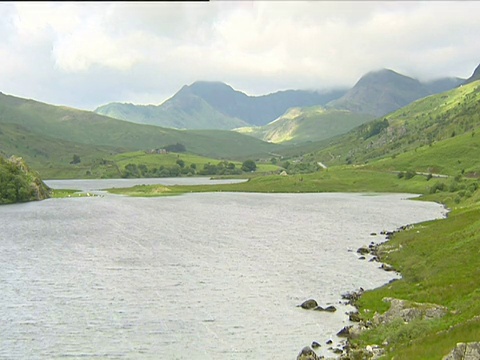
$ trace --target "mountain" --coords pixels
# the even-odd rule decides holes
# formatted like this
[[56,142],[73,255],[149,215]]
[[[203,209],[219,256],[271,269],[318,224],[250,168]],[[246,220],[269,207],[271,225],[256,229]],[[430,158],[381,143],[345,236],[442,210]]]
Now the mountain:
[[399,165],[402,158],[401,165],[406,169],[411,167],[419,171],[449,174],[455,174],[460,170],[466,174],[480,174],[476,154],[480,145],[480,139],[478,135],[480,131],[480,82],[478,80],[449,91],[420,99],[383,117],[362,125],[346,134],[340,136],[325,143],[322,149],[315,152],[316,159],[329,165],[352,164],[364,164],[381,159],[383,166],[393,163]]
[[293,90],[281,91],[261,96],[249,96],[242,92],[235,90],[229,85],[219,82],[212,82],[201,81],[182,87],[174,96],[160,105],[140,105],[113,103],[101,106],[94,110],[96,113],[128,121],[180,129],[232,129],[252,125],[264,125],[274,120],[283,114],[289,107],[300,107],[318,105],[322,105],[343,95],[345,90],[335,90],[323,92],[299,90]]
[[276,143],[297,143],[316,141],[327,139],[337,135],[345,133],[358,126],[373,119],[370,115],[354,113],[347,110],[327,109],[320,106],[313,106],[315,107],[292,108],[277,119],[262,127],[249,127],[236,129],[236,131],[253,136],[265,141]]
[[425,82],[424,84],[432,94],[436,94],[444,92],[452,89],[461,85],[465,82],[465,79],[454,77],[448,77]]
[[305,107],[324,104],[343,95],[345,90],[333,90],[324,92],[300,90],[293,90],[279,91],[271,94],[259,96],[249,96],[223,83],[217,82],[205,82],[201,81],[195,83],[190,86],[192,92],[206,101],[212,106],[225,114],[242,119],[248,123],[254,125],[264,125],[274,120],[283,114],[291,107]]
[[347,92],[344,96],[327,104],[328,107],[348,110],[380,117],[406,105],[413,101],[431,94],[431,92],[428,87],[416,80],[387,69],[368,73],[360,78],[353,88]]
[[7,157],[14,154],[24,157],[33,169],[40,171],[40,169],[48,170],[51,175],[57,168],[61,170],[69,166],[74,155],[79,155],[82,160],[103,162],[104,157],[123,152],[161,148],[170,144],[182,143],[189,153],[220,159],[240,159],[268,153],[277,149],[279,145],[270,144],[251,137],[234,132],[218,130],[198,130],[184,131],[153,126],[136,124],[107,117],[91,112],[60,106],[55,106],[27,99],[20,98],[0,93],[0,153]]
[[466,80],[465,80],[464,84],[467,84],[477,80],[480,80],[480,65],[478,65],[476,69],[474,71],[471,77]]
[[179,92],[160,106],[152,105],[139,105],[116,103],[111,103],[95,109],[96,113],[118,119],[141,124],[146,124],[178,129],[213,129],[228,130],[234,128],[248,125],[246,122],[238,118],[223,113],[211,105],[201,97],[195,94],[190,87],[184,86]]

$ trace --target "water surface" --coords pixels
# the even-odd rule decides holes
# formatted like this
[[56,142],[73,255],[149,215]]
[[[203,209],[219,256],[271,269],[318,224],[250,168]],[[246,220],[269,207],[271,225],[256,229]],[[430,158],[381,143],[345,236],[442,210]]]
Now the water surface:
[[[0,359],[259,359],[267,357],[294,359],[302,347],[318,340],[326,350],[325,341],[331,338],[338,343],[335,333],[348,323],[345,312],[351,309],[339,305],[340,294],[360,287],[370,289],[388,282],[394,275],[379,269],[379,264],[358,260],[357,247],[384,239],[369,233],[395,229],[402,225],[443,217],[446,211],[438,204],[406,200],[406,195],[363,196],[359,194],[277,194],[204,193],[162,198],[133,198],[117,196],[59,199],[0,207],[0,288]],[[334,313],[307,311],[296,307],[307,298],[315,298],[322,306],[332,304],[340,309]]]

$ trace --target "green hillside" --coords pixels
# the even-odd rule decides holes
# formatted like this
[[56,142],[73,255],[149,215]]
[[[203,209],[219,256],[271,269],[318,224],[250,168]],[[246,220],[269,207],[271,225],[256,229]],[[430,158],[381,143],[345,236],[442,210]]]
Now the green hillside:
[[[270,151],[275,151],[280,146],[267,143],[254,138],[230,131],[208,130],[186,131],[160,128],[156,126],[140,125],[103,116],[90,112],[59,106],[55,106],[2,94],[0,92],[0,154],[7,156],[14,154],[24,157],[34,170],[41,171],[42,177],[47,178],[68,176],[61,174],[65,171],[69,173],[68,177],[84,177],[89,163],[94,166],[110,156],[118,153],[161,148],[171,144],[181,143],[186,147],[187,152],[216,159],[245,159],[255,156],[269,156]],[[74,166],[70,164],[75,154],[83,160]]]
[[13,156],[8,159],[6,159],[0,156],[0,204],[8,204],[20,202],[24,202],[38,200],[42,200],[50,196],[50,190],[43,182],[35,171],[32,171],[22,158]]
[[478,137],[475,133],[480,125],[480,82],[477,81],[444,93],[428,97],[417,101],[384,117],[363,125],[342,136],[333,140],[321,150],[312,154],[316,159],[330,165],[341,164],[371,164],[373,160],[385,159],[374,166],[406,169],[417,166],[416,171],[454,173],[458,171],[475,172],[475,161],[477,157]]
[[355,113],[345,110],[326,109],[320,106],[305,108],[293,108],[276,120],[262,127],[249,127],[236,129],[236,131],[273,143],[293,143],[298,144],[304,142],[309,142],[327,139],[346,132],[374,118],[369,115]]

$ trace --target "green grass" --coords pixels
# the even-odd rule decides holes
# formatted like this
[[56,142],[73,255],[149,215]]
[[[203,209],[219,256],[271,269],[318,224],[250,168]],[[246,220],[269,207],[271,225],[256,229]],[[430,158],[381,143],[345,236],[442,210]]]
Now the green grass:
[[380,255],[382,260],[392,265],[401,272],[403,278],[376,290],[367,292],[362,296],[357,304],[363,314],[368,318],[374,311],[383,312],[387,307],[382,301],[382,297],[391,297],[421,302],[436,303],[447,307],[450,313],[443,318],[431,321],[425,320],[404,326],[392,325],[380,327],[364,334],[356,343],[363,344],[388,342],[392,344],[387,358],[404,359],[439,359],[451,351],[457,342],[479,341],[480,335],[480,261],[480,206],[474,205],[453,210],[447,219],[418,224],[412,229],[398,233],[388,243],[381,247]]
[[[138,151],[136,152],[122,153],[109,158],[117,164],[120,169],[124,169],[127,164],[134,164],[138,165],[143,164],[149,167],[155,167],[166,166],[164,167],[174,166],[178,160],[184,161],[186,167],[190,167],[191,164],[195,164],[198,170],[202,169],[204,164],[218,164],[221,160],[201,156],[189,153],[178,153],[156,154],[148,154],[143,151]],[[272,164],[258,163],[257,166],[257,172],[262,173],[279,171],[280,167]],[[237,161],[230,161],[235,164],[236,168],[241,168],[243,162]]]
[[[177,193],[220,191],[280,193],[319,192],[402,192],[420,194],[428,192],[431,183],[423,176],[417,176],[409,180],[399,179],[396,174],[378,171],[350,168],[333,168],[315,173],[298,175],[288,175],[252,176],[248,182],[235,184],[186,186],[174,186],[168,187],[169,191]],[[147,194],[150,190],[151,196],[162,195],[156,189],[156,185],[142,187],[142,193]],[[116,193],[124,193],[137,192],[138,187],[123,189],[115,189]],[[441,182],[447,182],[447,179],[440,179]]]
[[[184,145],[188,152],[203,156],[220,160],[235,160],[242,161],[249,158],[270,157],[269,153],[282,147],[264,142],[252,137],[229,131],[213,130],[179,130],[162,128],[157,126],[141,125],[102,116],[91,112],[51,105],[6,95],[0,93],[0,153],[8,157],[14,154],[25,158],[33,169],[39,171],[43,178],[78,178],[101,177],[104,171],[109,173],[115,169],[96,171],[100,161],[108,156],[124,152],[140,151],[159,148],[179,142]],[[83,161],[76,168],[69,164],[75,154],[79,155]],[[87,176],[86,171],[90,171],[91,175]]]
[[[432,96],[419,100],[386,116],[389,126],[376,135],[368,136],[374,122],[365,124],[344,135],[331,140],[329,144],[323,144],[322,150],[314,151],[312,157],[331,166],[349,163],[354,164],[362,164],[371,163],[376,160],[398,157],[407,152],[413,151],[418,153],[410,153],[410,159],[404,158],[404,167],[408,166],[408,162],[414,160],[424,169],[433,168],[444,168],[449,173],[473,166],[472,160],[477,149],[477,137],[475,131],[479,132],[480,122],[480,80],[445,93]],[[443,165],[445,155],[461,162],[454,164]],[[451,156],[451,152],[457,152],[455,157]],[[428,146],[435,148],[427,151]]]

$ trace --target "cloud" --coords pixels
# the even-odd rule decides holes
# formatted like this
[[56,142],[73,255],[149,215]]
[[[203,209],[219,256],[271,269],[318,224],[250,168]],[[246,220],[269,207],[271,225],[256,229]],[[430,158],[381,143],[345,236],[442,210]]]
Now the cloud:
[[207,3],[129,2],[53,2],[27,3],[13,2],[0,4],[0,55],[3,63],[0,71],[1,91],[52,103],[90,109],[109,101],[127,101],[139,103],[159,103],[175,93],[183,85],[199,80],[223,81],[242,91],[257,95],[289,88],[321,89],[330,87],[351,86],[366,72],[386,67],[412,77],[427,79],[449,76],[469,77],[479,62],[480,44],[477,39],[480,28],[478,17],[480,2],[435,2],[355,1],[248,1],[234,2],[212,1]]

